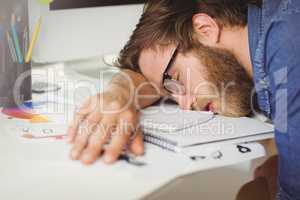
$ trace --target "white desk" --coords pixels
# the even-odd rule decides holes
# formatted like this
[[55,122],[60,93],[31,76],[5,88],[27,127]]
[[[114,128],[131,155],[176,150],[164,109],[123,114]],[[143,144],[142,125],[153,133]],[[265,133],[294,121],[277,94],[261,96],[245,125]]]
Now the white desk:
[[[89,167],[82,166],[79,162],[68,161],[68,153],[69,147],[64,141],[39,143],[18,140],[14,137],[10,137],[11,133],[2,132],[0,138],[0,187],[2,191],[0,193],[0,199],[22,199],[26,200],[45,199],[100,199],[139,199],[148,195],[170,182],[183,175],[186,169],[187,173],[192,172],[193,168],[187,169],[187,158],[178,158],[178,155],[160,149],[153,146],[149,146],[146,150],[147,154],[141,159],[154,161],[143,168],[132,167],[122,161],[112,166],[106,166],[99,161],[95,164]],[[194,166],[194,172],[212,168],[212,167],[200,162]],[[225,165],[235,164],[244,160],[227,162]],[[153,157],[159,152],[160,158]],[[220,159],[219,166],[224,165]]]
[[148,173],[144,174],[142,170],[131,167],[122,162],[110,167],[106,166],[99,162],[90,167],[83,167],[80,163],[69,161],[67,155],[68,153],[65,142],[46,144],[32,144],[16,142],[6,136],[2,133],[0,138],[1,142],[0,175],[0,186],[1,190],[0,195],[0,199],[22,199],[26,200],[41,199],[100,199],[137,199],[149,194],[167,183],[177,176],[178,169],[183,166],[179,164],[172,169],[161,169],[154,165],[151,169],[147,169]]
[[[146,145],[146,155],[141,159],[147,162],[147,166],[141,168],[130,166],[122,160],[113,166],[106,166],[99,161],[92,166],[86,167],[77,162],[68,160],[68,155],[70,147],[65,141],[41,141],[37,142],[19,138],[10,128],[14,122],[10,122],[6,120],[0,120],[1,133],[0,134],[0,199],[11,200],[20,199],[24,200],[53,199],[70,199],[74,200],[85,199],[140,199],[147,196],[156,190],[179,177],[194,172],[209,169],[220,166],[230,165],[256,158],[264,155],[264,150],[261,145],[255,144],[249,144],[254,151],[246,157],[241,157],[237,160],[239,154],[227,154],[225,149],[223,159],[217,159],[210,162],[194,162],[184,156],[161,150],[160,148],[150,145]],[[76,77],[72,74],[73,81],[81,77]]]

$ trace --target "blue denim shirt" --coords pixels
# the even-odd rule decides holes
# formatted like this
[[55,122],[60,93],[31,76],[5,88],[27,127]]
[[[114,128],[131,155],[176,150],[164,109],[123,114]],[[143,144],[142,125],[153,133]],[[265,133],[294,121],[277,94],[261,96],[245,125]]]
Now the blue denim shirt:
[[259,105],[262,110],[273,122],[275,126],[275,138],[279,153],[279,180],[280,190],[277,198],[284,200],[289,199],[293,200],[300,199],[300,0],[264,0],[262,8],[250,5],[248,11],[248,18],[249,40],[255,85]]

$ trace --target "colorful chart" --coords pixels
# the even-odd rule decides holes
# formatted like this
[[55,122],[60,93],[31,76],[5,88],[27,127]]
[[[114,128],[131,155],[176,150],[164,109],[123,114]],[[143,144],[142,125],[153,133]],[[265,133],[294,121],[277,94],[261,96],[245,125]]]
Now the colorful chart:
[[45,116],[34,113],[34,110],[29,109],[11,108],[3,108],[1,112],[9,117],[18,119],[29,120],[29,122],[34,123],[42,123],[49,122],[49,118]]
[[25,119],[29,120],[33,118],[36,114],[34,114],[32,110],[28,110],[16,108],[3,108],[2,111],[2,113],[10,117],[20,119]]

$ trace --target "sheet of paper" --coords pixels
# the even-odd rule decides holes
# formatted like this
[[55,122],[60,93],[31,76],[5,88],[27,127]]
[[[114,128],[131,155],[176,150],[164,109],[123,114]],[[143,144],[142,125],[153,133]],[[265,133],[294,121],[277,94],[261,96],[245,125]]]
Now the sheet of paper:
[[146,109],[146,114],[142,113],[141,120],[142,126],[144,133],[149,134],[161,139],[171,141],[181,147],[186,147],[188,146],[205,144],[223,141],[252,136],[268,134],[272,134],[274,130],[273,125],[254,119],[246,117],[235,118],[216,115],[208,112],[182,111],[176,106],[172,105],[165,105],[163,106],[157,106]]
[[198,111],[189,111],[180,109],[177,105],[164,105],[160,106],[153,106],[145,109],[141,111],[140,122],[143,129],[162,132],[171,132],[178,131],[193,127],[207,122],[214,118],[214,114],[212,112]]

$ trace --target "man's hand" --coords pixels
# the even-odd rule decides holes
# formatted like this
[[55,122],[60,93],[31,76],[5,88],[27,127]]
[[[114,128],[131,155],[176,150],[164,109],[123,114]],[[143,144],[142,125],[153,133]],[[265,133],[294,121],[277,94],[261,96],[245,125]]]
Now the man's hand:
[[111,92],[106,92],[87,99],[83,105],[75,115],[73,122],[70,125],[68,131],[68,138],[69,142],[74,144],[70,154],[71,158],[75,160],[81,160],[82,163],[87,164],[92,164],[103,153],[104,162],[108,164],[115,162],[124,149],[124,148],[128,147],[129,150],[136,155],[142,155],[144,151],[142,132],[137,128],[138,122],[138,111],[128,104],[127,106],[127,99],[121,97],[121,95]]

